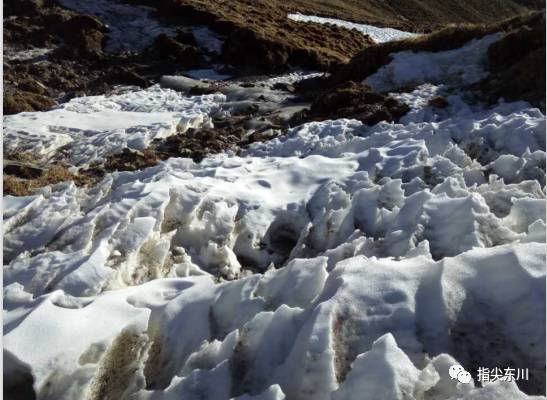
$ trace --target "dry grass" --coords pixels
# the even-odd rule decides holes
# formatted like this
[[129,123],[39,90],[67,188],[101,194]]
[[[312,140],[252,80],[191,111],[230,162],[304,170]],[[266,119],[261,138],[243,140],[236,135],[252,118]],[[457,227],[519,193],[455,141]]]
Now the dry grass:
[[41,187],[67,181],[73,181],[76,185],[81,186],[92,184],[97,181],[94,177],[86,175],[76,175],[71,173],[66,166],[55,165],[42,171],[38,177],[25,177],[3,174],[3,195],[24,196],[31,195],[34,190]]
[[282,1],[260,0],[214,1],[208,0],[171,0],[165,2],[161,11],[163,16],[172,17],[177,14],[180,22],[203,23],[208,25],[218,32],[227,36],[223,56],[225,63],[241,66],[251,66],[263,72],[278,72],[286,70],[291,65],[323,70],[327,70],[333,65],[346,62],[372,41],[356,31],[352,31],[338,27],[292,21],[287,18],[288,9]]

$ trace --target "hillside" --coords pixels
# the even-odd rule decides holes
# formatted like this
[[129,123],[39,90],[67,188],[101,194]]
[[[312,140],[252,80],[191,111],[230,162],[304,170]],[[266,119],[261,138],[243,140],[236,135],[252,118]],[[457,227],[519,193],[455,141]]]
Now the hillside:
[[[453,23],[487,23],[511,17],[517,14],[525,12],[531,9],[540,9],[545,7],[545,2],[521,0],[474,0],[464,1],[442,0],[437,1],[425,0],[313,0],[269,1],[265,2],[245,0],[226,1],[192,0],[173,0],[179,4],[205,10],[230,20],[232,12],[238,15],[252,16],[254,14],[271,13],[271,8],[288,13],[293,12],[339,18],[344,20],[415,31],[421,31],[440,27]],[[238,10],[246,10],[245,14]]]

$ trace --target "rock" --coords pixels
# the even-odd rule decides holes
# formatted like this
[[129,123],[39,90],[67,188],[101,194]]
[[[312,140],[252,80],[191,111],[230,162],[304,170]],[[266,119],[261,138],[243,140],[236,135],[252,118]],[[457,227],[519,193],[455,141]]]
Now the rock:
[[103,58],[103,41],[107,30],[106,26],[94,17],[86,15],[78,15],[71,18],[62,25],[62,36],[65,42],[65,47],[69,47],[67,50],[77,56],[89,58]]
[[180,63],[183,68],[196,68],[202,66],[205,61],[201,52],[198,48],[181,43],[175,39],[164,34],[160,34],[156,38],[153,45],[153,50],[157,52],[160,57],[173,59]]
[[444,97],[440,96],[435,96],[428,101],[428,105],[432,107],[438,108],[440,109],[445,108],[449,105],[447,101]]
[[175,35],[175,40],[183,44],[196,47],[199,45],[198,44],[195,37],[193,33],[180,30],[178,30],[176,37]]

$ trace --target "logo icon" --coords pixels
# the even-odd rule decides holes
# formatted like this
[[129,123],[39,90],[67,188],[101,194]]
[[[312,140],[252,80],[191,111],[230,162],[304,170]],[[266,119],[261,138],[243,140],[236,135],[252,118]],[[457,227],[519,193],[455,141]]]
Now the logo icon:
[[449,369],[449,374],[451,379],[453,380],[457,380],[461,383],[466,384],[468,384],[472,382],[472,378],[471,374],[464,369],[461,365],[455,364],[457,365],[452,365]]

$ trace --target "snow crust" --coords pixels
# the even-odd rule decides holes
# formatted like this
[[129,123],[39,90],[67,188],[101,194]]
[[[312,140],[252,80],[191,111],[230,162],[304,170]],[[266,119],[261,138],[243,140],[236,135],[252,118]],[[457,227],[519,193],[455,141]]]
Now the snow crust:
[[288,18],[295,21],[306,22],[310,22],[322,24],[330,24],[350,29],[354,29],[362,33],[362,34],[370,36],[373,40],[379,43],[397,40],[417,36],[416,34],[391,28],[380,28],[373,26],[364,24],[360,24],[333,18],[304,15],[300,13],[288,14]]
[[[537,393],[544,383],[545,343],[545,115],[525,102],[503,103],[489,108],[467,105],[464,96],[432,81],[428,74],[425,84],[398,96],[412,111],[398,123],[382,123],[369,127],[348,119],[308,123],[294,128],[284,137],[253,145],[238,155],[227,153],[210,156],[198,163],[175,157],[143,171],[110,173],[97,186],[85,189],[66,182],[41,189],[31,196],[4,199],[4,347],[10,356],[10,371],[30,368],[39,399],[112,398],[151,399],[265,399],[332,400],[387,399],[532,399],[513,382],[459,384],[448,376],[448,367],[459,363],[476,377],[477,362],[486,367],[530,368],[530,389]],[[74,112],[82,122],[91,114],[95,123],[126,129],[140,117],[179,121],[195,113],[201,124],[223,100],[250,96],[241,87],[231,86],[226,94],[192,97],[157,87],[109,98],[101,96],[76,99],[48,113],[26,113],[7,118],[8,134],[21,145],[47,134],[38,127],[59,124],[52,113]],[[426,100],[443,93],[449,106],[441,110],[428,106]],[[194,83],[181,77],[166,80],[172,85],[187,86]],[[102,121],[105,112],[116,112],[116,118]]]
[[102,160],[107,155],[121,152],[122,148],[145,149],[153,139],[162,138],[193,128],[210,125],[211,116],[220,112],[221,104],[226,98],[221,94],[216,94],[192,97],[186,97],[171,89],[163,89],[156,85],[144,90],[127,92],[122,94],[109,96],[104,95],[75,98],[48,112],[29,112],[6,116],[4,120],[4,152],[29,152],[46,160],[57,157],[61,147],[69,156],[69,161],[76,166]]

